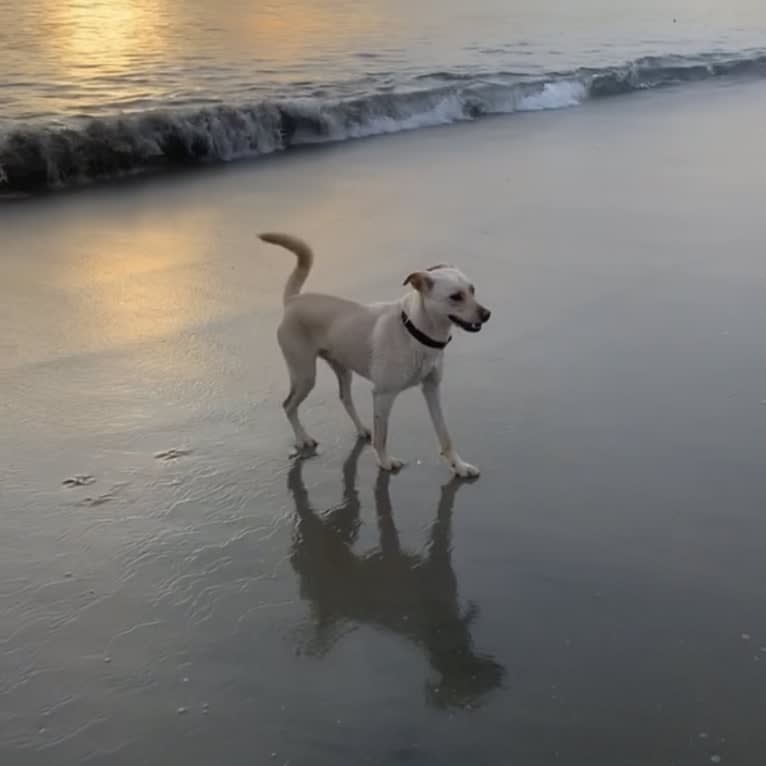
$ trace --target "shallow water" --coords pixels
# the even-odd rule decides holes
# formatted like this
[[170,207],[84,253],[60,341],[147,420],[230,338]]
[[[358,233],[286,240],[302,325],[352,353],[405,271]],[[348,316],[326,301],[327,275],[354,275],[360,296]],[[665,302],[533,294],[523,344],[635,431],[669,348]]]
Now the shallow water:
[[[584,109],[524,116],[299,152],[248,164],[7,205],[0,212],[0,344],[0,752],[3,764],[337,764],[678,764],[762,765],[766,630],[762,454],[766,443],[761,166],[753,161],[762,142],[764,83],[719,82],[589,104]],[[414,267],[450,260],[467,270],[494,317],[481,334],[457,337],[448,350],[445,399],[460,452],[484,470],[473,485],[449,485],[419,394],[403,395],[393,411],[392,448],[411,465],[391,480],[378,477],[369,449],[358,450],[327,370],[306,405],[306,424],[323,445],[320,456],[299,465],[288,460],[289,432],[279,407],[287,384],[274,336],[289,259],[257,243],[257,229],[292,228],[313,242],[318,261],[309,286],[367,300],[389,299]],[[369,391],[356,386],[359,410],[369,415]]]

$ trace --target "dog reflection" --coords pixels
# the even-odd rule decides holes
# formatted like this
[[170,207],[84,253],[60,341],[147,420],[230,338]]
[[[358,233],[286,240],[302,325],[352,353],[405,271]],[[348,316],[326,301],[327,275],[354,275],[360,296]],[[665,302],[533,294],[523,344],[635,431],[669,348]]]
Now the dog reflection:
[[389,491],[390,474],[381,471],[374,490],[380,546],[361,554],[351,550],[358,536],[360,504],[356,487],[357,461],[365,443],[359,442],[346,460],[343,471],[343,503],[321,515],[312,510],[302,478],[302,461],[296,461],[288,475],[288,487],[293,496],[298,517],[291,554],[291,562],[300,579],[300,595],[310,602],[315,628],[306,650],[320,655],[330,650],[350,622],[371,625],[407,638],[423,650],[437,679],[427,684],[428,701],[438,707],[478,705],[486,694],[501,685],[505,669],[491,657],[475,652],[470,629],[479,612],[473,604],[462,612],[458,600],[457,580],[451,563],[451,519],[455,496],[462,483],[454,480],[443,487],[426,549],[420,554],[403,551],[393,519]]

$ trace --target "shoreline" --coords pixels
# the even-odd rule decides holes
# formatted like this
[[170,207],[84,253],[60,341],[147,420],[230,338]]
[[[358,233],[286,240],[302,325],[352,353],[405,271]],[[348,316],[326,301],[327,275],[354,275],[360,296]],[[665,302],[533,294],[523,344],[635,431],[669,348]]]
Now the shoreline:
[[75,189],[94,183],[123,183],[135,175],[146,177],[218,163],[250,161],[305,146],[324,145],[538,111],[561,111],[618,96],[722,82],[742,83],[764,76],[766,56],[762,51],[675,56],[647,56],[616,66],[585,68],[536,76],[500,74],[473,79],[441,73],[431,88],[398,92],[376,92],[345,99],[276,99],[247,104],[206,104],[198,107],[172,108],[76,119],[69,125],[21,123],[8,125],[0,135],[0,203],[28,195]]
[[[14,764],[120,764],[217,763],[225,743],[228,764],[272,762],[272,753],[294,764],[389,763],[406,758],[421,764],[571,763],[694,764],[711,760],[759,766],[766,744],[760,713],[764,679],[762,456],[766,442],[762,169],[757,161],[766,82],[655,92],[571,110],[388,136],[127,186],[83,190],[1,208],[0,379],[4,428],[0,434],[0,672],[6,692],[0,751]],[[308,430],[321,441],[319,457],[298,465],[289,460],[290,432],[279,406],[288,384],[274,336],[291,261],[256,240],[264,227],[293,231],[314,245],[317,261],[306,288],[372,301],[397,296],[404,274],[433,263],[453,261],[468,273],[494,317],[481,334],[456,336],[446,358],[445,397],[451,431],[463,457],[483,469],[479,481],[455,488],[438,456],[425,407],[417,390],[397,400],[390,427],[391,450],[410,464],[400,475],[381,481],[368,448],[357,451],[330,372],[323,369],[303,413]],[[360,415],[370,419],[369,389],[359,380],[353,389]]]

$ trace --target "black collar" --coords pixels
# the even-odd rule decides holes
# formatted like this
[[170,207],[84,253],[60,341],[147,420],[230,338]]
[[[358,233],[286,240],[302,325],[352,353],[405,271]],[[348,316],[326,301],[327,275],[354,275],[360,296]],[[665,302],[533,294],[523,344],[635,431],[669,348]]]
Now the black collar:
[[409,318],[403,309],[401,315],[402,322],[407,331],[418,341],[422,344],[430,348],[439,349],[444,349],[452,339],[450,335],[446,341],[437,341],[425,334],[416,327]]

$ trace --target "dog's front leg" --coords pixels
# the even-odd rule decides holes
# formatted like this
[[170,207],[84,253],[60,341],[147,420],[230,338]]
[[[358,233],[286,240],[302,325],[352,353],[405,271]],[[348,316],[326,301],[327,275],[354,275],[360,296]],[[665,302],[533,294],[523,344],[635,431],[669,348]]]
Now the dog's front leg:
[[395,471],[402,467],[403,462],[388,455],[386,447],[387,440],[388,422],[392,407],[398,392],[393,393],[387,392],[386,393],[375,391],[373,395],[374,403],[374,414],[373,445],[380,468],[387,471]]
[[440,443],[442,456],[446,459],[455,475],[462,478],[478,477],[480,472],[477,467],[463,461],[454,448],[444,417],[441,404],[440,389],[440,374],[435,371],[428,376],[423,382],[422,389],[434,427]]

